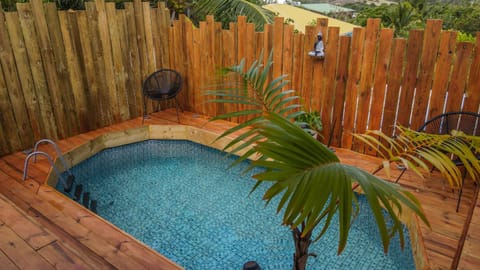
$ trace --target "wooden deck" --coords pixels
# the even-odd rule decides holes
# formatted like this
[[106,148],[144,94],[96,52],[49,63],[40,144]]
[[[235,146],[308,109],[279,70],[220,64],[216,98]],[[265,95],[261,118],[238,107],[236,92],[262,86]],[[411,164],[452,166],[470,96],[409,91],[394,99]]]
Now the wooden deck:
[[[23,164],[26,154],[18,153],[0,158],[0,263],[1,269],[131,269],[182,269],[180,267],[99,217],[45,185],[51,166],[44,159],[32,164],[29,169],[29,179],[22,183]],[[480,202],[472,184],[466,185],[459,213],[455,212],[457,194],[452,193],[445,181],[435,174],[425,179],[421,179],[408,172],[402,178],[400,183],[414,192],[421,202],[431,224],[431,230],[421,223],[418,228],[420,243],[415,249],[425,250],[424,264],[426,269],[478,269],[480,265]],[[64,153],[107,133],[142,127],[141,119],[136,119],[57,142]],[[222,121],[209,123],[205,117],[183,112],[181,116],[181,124],[203,129],[217,134],[234,124]],[[343,162],[360,167],[371,172],[378,163],[378,159],[343,149],[337,149],[336,153]],[[177,125],[175,111],[168,110],[152,115],[145,125]],[[51,148],[44,145],[41,149],[55,156]]]

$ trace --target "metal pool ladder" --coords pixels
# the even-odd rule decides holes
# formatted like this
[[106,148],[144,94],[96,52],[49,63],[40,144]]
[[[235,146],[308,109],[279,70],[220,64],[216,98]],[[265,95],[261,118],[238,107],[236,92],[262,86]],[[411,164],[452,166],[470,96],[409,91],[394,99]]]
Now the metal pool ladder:
[[[34,157],[34,162],[36,162],[37,155],[45,156],[62,183],[65,192],[70,192],[72,188],[75,177],[71,172],[68,165],[57,144],[49,139],[42,139],[37,141],[32,152],[28,154],[25,160],[22,180],[25,181],[28,175],[28,167],[30,158]],[[56,152],[57,156],[61,161],[63,165],[65,170],[69,173],[66,181],[62,176],[60,172],[50,156],[46,153],[42,151],[38,151],[38,146],[42,143],[47,143],[52,144]]]

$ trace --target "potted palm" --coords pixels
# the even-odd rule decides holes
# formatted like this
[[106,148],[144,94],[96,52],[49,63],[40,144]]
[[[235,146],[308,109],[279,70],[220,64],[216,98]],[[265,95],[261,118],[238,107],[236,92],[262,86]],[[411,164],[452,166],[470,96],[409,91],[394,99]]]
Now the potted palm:
[[[399,234],[402,245],[404,237],[399,215],[410,209],[426,223],[428,222],[416,198],[409,192],[396,185],[382,180],[371,174],[353,166],[342,164],[336,155],[320,142],[302,130],[294,120],[304,113],[298,103],[299,98],[293,90],[283,90],[288,83],[284,75],[271,81],[267,80],[272,64],[272,54],[263,66],[259,61],[255,62],[246,70],[244,61],[237,65],[223,69],[223,74],[234,74],[241,87],[226,86],[220,90],[207,91],[207,95],[212,95],[211,102],[242,104],[245,109],[218,116],[211,120],[231,118],[229,117],[248,116],[249,120],[234,127],[221,134],[218,139],[239,131],[244,131],[223,148],[232,153],[243,153],[236,162],[255,157],[250,168],[261,168],[261,172],[253,176],[257,181],[252,190],[260,185],[269,183],[269,187],[262,197],[268,204],[273,198],[280,197],[277,209],[278,213],[283,212],[283,225],[288,226],[291,230],[295,247],[292,266],[293,270],[302,270],[306,268],[308,258],[315,255],[308,251],[311,243],[320,239],[325,231],[331,226],[333,217],[338,214],[339,237],[338,253],[342,252],[346,245],[351,225],[358,210],[358,203],[354,190],[358,187],[363,191],[375,218],[385,251],[388,251],[389,241],[394,235]],[[321,232],[317,235],[313,235],[316,228]]]

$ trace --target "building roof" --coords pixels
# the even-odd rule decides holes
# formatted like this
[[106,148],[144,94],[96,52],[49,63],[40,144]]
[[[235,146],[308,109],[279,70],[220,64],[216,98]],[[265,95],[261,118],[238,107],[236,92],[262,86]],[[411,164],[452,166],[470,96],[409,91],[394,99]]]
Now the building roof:
[[329,26],[334,26],[340,28],[340,34],[344,34],[350,32],[352,32],[354,28],[359,26],[345,22],[323,15],[297,7],[289,5],[283,4],[271,4],[263,6],[263,7],[274,12],[278,13],[278,16],[286,18],[291,18],[294,22],[292,23],[297,31],[305,32],[305,26],[314,24],[317,18],[328,18],[328,22]]
[[347,12],[354,12],[355,10],[334,5],[327,3],[318,3],[316,4],[302,4],[301,6],[306,9],[324,14],[332,13]]

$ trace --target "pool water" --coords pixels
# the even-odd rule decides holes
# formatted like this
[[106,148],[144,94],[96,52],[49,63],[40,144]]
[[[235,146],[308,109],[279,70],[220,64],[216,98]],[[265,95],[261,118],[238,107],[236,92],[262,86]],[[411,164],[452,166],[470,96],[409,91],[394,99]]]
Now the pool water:
[[[91,193],[90,197],[98,201],[98,214],[133,236],[187,269],[241,269],[243,264],[251,259],[257,261],[263,269],[291,269],[294,247],[291,233],[287,227],[281,225],[281,214],[275,214],[275,201],[266,207],[261,198],[267,186],[262,184],[254,193],[248,195],[255,181],[251,179],[252,172],[242,176],[242,172],[248,165],[247,161],[228,170],[235,158],[214,149],[187,141],[163,141],[151,140],[105,150],[72,168],[77,184],[83,184],[83,190]],[[392,241],[388,255],[384,255],[383,250],[374,219],[363,196],[359,196],[361,207],[360,213],[352,227],[347,247],[341,255],[337,256],[338,235],[335,223],[323,238],[311,246],[311,251],[318,256],[309,258],[308,269],[415,269],[407,230],[405,248],[401,251],[398,237]],[[58,184],[57,189],[64,191]]]

